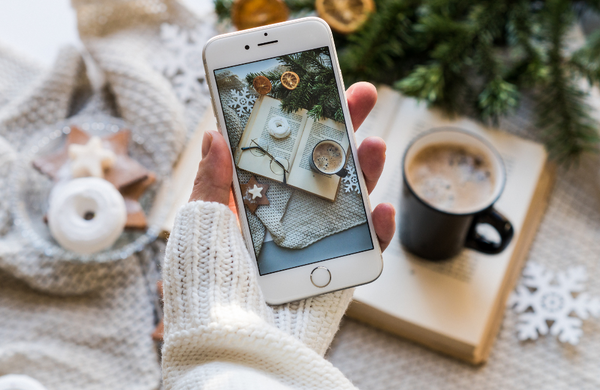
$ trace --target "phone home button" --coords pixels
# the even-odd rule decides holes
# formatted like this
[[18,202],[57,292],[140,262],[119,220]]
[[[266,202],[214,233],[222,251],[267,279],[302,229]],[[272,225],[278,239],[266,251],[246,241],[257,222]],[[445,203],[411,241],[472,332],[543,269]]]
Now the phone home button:
[[314,269],[311,273],[310,277],[313,284],[317,287],[321,288],[325,287],[330,283],[331,279],[331,273],[326,267],[320,266]]

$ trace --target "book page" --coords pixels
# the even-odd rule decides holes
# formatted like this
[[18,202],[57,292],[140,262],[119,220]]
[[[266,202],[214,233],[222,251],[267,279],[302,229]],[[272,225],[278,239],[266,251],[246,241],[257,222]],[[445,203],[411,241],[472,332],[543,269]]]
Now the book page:
[[[239,168],[281,182],[283,178],[278,167],[273,166],[272,158],[257,150],[250,150],[242,151],[241,147],[256,146],[257,143],[280,162],[289,170],[293,162],[306,121],[306,110],[301,110],[296,113],[285,113],[280,108],[281,102],[268,96],[264,96],[258,99],[247,124],[236,151],[236,163]],[[269,134],[269,123],[271,119],[278,116],[285,118],[291,130],[290,136],[281,140],[275,138]]]
[[376,136],[385,139],[388,137],[389,132],[393,131],[392,122],[396,115],[404,97],[389,87],[384,85],[377,87],[378,97],[376,104],[363,123],[356,132],[357,145],[369,136]]
[[320,141],[328,139],[334,140],[341,144],[347,154],[349,150],[348,138],[346,135],[346,128],[344,124],[330,119],[324,119],[317,122],[308,117],[306,124],[306,129],[302,135],[298,148],[298,152],[290,171],[289,184],[295,187],[315,194],[333,201],[335,199],[341,178],[336,175],[326,175],[313,171],[310,167],[310,161],[314,147]]
[[[371,195],[371,203],[390,202],[399,210],[401,198],[402,180],[401,168],[404,151],[411,140],[420,133],[436,127],[456,127],[473,132],[488,140],[501,154],[507,168],[507,181],[503,194],[494,206],[510,220],[515,230],[515,237],[507,248],[499,255],[485,255],[465,248],[456,258],[441,262],[435,262],[421,259],[406,252],[400,244],[399,227],[384,255],[384,271],[378,280],[371,284],[357,288],[354,299],[418,326],[456,340],[475,346],[481,342],[487,325],[496,306],[497,298],[508,270],[517,237],[520,233],[536,187],[547,158],[543,146],[500,131],[485,128],[475,121],[463,118],[449,119],[437,110],[427,109],[426,105],[417,103],[414,99],[405,98],[392,124],[393,128],[386,140],[388,145],[386,165],[377,187]],[[396,216],[400,223],[400,213]]]

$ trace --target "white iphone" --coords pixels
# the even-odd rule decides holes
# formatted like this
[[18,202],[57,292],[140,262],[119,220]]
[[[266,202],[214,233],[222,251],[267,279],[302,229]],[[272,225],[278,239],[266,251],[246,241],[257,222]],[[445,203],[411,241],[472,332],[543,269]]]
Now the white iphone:
[[210,40],[204,47],[203,59],[215,114],[221,132],[229,143],[234,167],[233,187],[242,232],[249,252],[256,262],[262,291],[268,304],[280,304],[371,282],[380,275],[383,265],[381,252],[372,222],[368,194],[357,157],[354,133],[330,28],[322,19],[312,17],[218,36]]

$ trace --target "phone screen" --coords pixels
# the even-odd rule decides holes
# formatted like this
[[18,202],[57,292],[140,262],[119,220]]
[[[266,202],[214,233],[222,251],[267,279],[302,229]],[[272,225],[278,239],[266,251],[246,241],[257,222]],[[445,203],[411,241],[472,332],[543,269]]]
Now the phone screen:
[[227,133],[234,156],[236,174],[240,184],[245,214],[249,227],[260,274],[267,274],[373,249],[373,239],[370,233],[346,126],[348,120],[343,113],[329,49],[324,47],[214,70]]

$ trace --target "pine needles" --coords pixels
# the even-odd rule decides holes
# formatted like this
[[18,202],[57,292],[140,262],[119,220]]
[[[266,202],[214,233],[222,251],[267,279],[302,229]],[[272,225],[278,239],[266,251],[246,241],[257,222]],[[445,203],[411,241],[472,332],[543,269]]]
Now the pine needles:
[[[537,109],[539,118],[538,125],[543,131],[551,153],[559,162],[568,163],[575,161],[582,152],[595,149],[598,140],[597,125],[592,119],[589,113],[591,108],[585,101],[585,92],[577,87],[577,72],[573,73],[569,67],[565,65],[563,54],[565,50],[565,36],[574,16],[569,8],[569,4],[559,0],[549,0],[544,11],[547,15],[543,19],[544,35],[548,37],[549,45],[547,56],[547,65],[549,69],[549,73],[539,88]],[[574,55],[578,62],[572,63],[576,71],[580,69],[576,64],[583,65],[583,69],[590,69],[596,66],[584,59],[593,51],[593,47],[587,46]],[[596,81],[593,72],[578,72],[586,74],[591,81]]]
[[[323,48],[295,54],[282,56],[277,58],[281,66],[276,69],[259,73],[251,73],[246,76],[246,81],[250,86],[256,76],[262,75],[268,78],[272,85],[271,96],[282,101],[281,109],[286,112],[295,112],[301,109],[308,109],[308,116],[316,120],[327,118],[342,122],[344,118],[339,99],[335,77],[332,71],[327,49]],[[300,77],[300,82],[295,89],[291,90],[284,87],[280,80],[282,74],[288,70],[296,73]]]
[[[597,150],[599,125],[591,117],[591,108],[586,102],[589,85],[600,85],[600,32],[593,33],[582,48],[573,52],[566,49],[567,35],[577,21],[577,14],[585,10],[599,11],[600,5],[597,1],[535,0],[376,0],[376,10],[361,30],[346,36],[335,34],[340,63],[347,84],[360,80],[391,85],[406,95],[415,97],[453,113],[476,115],[483,121],[494,121],[513,112],[519,105],[521,94],[526,93],[532,96],[536,104],[537,123],[551,156],[565,164],[574,163],[583,152]],[[312,8],[309,0],[285,0],[292,9],[306,11]],[[215,0],[221,16],[227,16],[227,0]],[[311,115],[330,115],[325,101]]]

